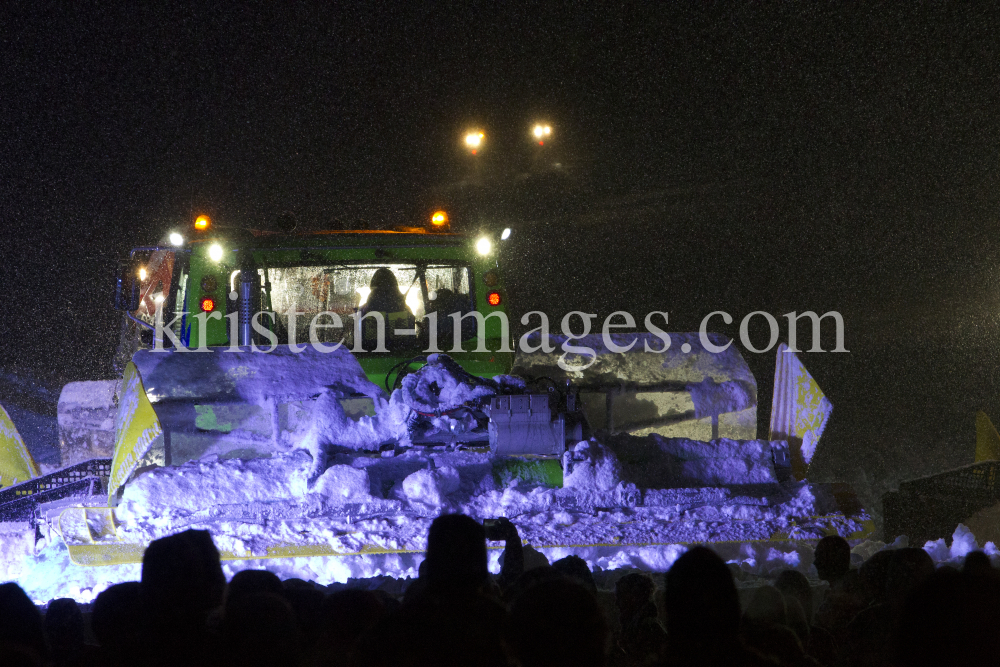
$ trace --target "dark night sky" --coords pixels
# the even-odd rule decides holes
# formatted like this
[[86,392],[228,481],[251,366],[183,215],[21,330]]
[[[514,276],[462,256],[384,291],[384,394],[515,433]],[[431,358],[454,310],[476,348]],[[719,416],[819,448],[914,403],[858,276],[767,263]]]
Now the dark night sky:
[[[233,223],[258,225],[291,210],[303,226],[397,224],[421,217],[436,203],[464,212],[467,227],[510,225],[516,230],[506,261],[516,310],[669,310],[675,329],[692,329],[711,310],[783,312],[838,309],[847,317],[849,355],[815,355],[806,359],[837,407],[829,436],[841,451],[873,456],[881,468],[928,469],[927,459],[962,463],[976,406],[1000,418],[996,378],[1000,277],[996,273],[1000,130],[998,23],[991,7],[897,3],[849,11],[838,5],[680,5],[665,9],[406,3],[345,8],[277,2],[255,9],[162,3],[144,8],[7,2],[0,39],[0,267],[4,303],[0,364],[53,382],[106,375],[118,319],[108,306],[113,264],[130,246],[147,243],[201,209]],[[462,132],[475,124],[486,129],[490,141],[477,176],[457,145]],[[527,128],[540,116],[553,123],[557,137],[540,163],[526,139]],[[771,354],[751,359],[761,387],[762,416],[769,414]]]

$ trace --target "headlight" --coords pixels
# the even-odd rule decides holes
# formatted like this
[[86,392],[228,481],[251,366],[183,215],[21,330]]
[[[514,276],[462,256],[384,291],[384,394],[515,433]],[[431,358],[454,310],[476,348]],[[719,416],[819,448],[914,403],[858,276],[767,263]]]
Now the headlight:
[[174,246],[182,246],[184,242],[184,238],[180,233],[176,232],[172,232],[169,236],[169,242]]
[[224,254],[223,249],[220,245],[216,243],[211,245],[208,250],[209,258],[213,261],[217,262],[221,260]]
[[486,237],[482,237],[477,241],[476,246],[477,252],[481,255],[485,256],[490,254],[492,249],[492,244],[490,240]]

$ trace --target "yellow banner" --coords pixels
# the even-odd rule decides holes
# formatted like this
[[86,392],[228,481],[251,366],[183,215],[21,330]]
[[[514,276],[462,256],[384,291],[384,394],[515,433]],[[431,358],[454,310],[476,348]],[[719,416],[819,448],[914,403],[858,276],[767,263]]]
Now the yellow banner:
[[25,481],[40,474],[37,466],[15,426],[6,411],[0,405],[0,487],[4,487]]
[[798,356],[783,343],[778,346],[769,440],[787,440],[791,449],[793,474],[799,479],[803,479],[807,468],[814,456],[821,436],[832,412],[832,405],[823,393],[818,384],[805,368]]
[[123,485],[138,463],[149,450],[153,442],[162,432],[161,426],[144,390],[139,372],[134,363],[129,362],[123,374],[122,390],[115,422],[115,444],[109,488],[109,504],[111,504],[119,488]]

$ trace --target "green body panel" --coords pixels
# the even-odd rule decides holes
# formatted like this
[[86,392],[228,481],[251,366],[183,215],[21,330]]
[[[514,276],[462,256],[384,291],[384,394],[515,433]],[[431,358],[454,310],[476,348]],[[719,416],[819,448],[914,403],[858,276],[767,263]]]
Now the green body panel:
[[549,458],[521,457],[504,457],[495,461],[492,468],[492,476],[499,487],[504,488],[513,481],[517,480],[544,485],[555,488],[561,488],[563,484],[563,471],[561,459]]
[[[186,264],[187,280],[182,302],[178,300],[178,287],[175,279],[169,298],[177,313],[189,313],[182,317],[180,342],[193,349],[203,342],[209,347],[228,346],[230,323],[224,316],[234,274],[238,267],[238,248],[252,247],[256,264],[262,267],[277,267],[307,264],[379,263],[384,262],[423,263],[454,262],[471,268],[471,288],[475,310],[486,318],[484,327],[487,352],[474,352],[478,343],[475,336],[462,341],[463,353],[441,347],[472,375],[487,377],[509,372],[513,363],[514,352],[503,352],[502,327],[498,317],[488,317],[494,313],[506,313],[502,281],[490,287],[483,280],[489,270],[500,276],[495,253],[484,257],[475,250],[476,238],[454,234],[440,234],[389,232],[321,233],[233,240],[207,237],[191,241]],[[371,381],[384,389],[386,376],[394,366],[425,351],[415,348],[402,353],[356,353],[357,359]],[[211,318],[199,310],[203,298],[213,298],[216,310]],[[209,249],[215,242],[223,247],[223,258],[218,262],[210,258]],[[501,293],[502,303],[495,307],[488,305],[487,296],[492,290]],[[451,321],[439,321],[439,329],[452,326]],[[261,303],[261,310],[270,310],[271,304]],[[215,415],[204,415],[206,423],[215,419]],[[205,291],[204,286],[214,283],[215,289]],[[267,326],[270,321],[265,317],[260,320]],[[512,341],[508,340],[509,349],[513,349]]]

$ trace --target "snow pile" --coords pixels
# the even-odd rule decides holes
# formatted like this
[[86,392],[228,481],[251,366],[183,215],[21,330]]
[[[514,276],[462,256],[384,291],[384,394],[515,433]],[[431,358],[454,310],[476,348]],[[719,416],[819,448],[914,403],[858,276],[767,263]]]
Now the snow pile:
[[580,441],[571,449],[566,451],[563,456],[564,474],[564,488],[603,491],[614,489],[621,481],[621,465],[612,451],[595,441]]
[[623,476],[642,487],[663,488],[734,486],[766,486],[778,484],[778,475],[775,467],[773,450],[784,445],[763,440],[738,441],[724,438],[708,442],[679,438],[667,438],[655,434],[643,437],[616,436],[609,439],[609,445],[623,462]]
[[[923,549],[929,553],[936,564],[941,565],[945,564],[960,565],[964,558],[971,552],[980,549],[975,537],[969,528],[963,524],[959,524],[952,536],[952,543],[949,548],[944,538],[926,542]],[[987,542],[981,550],[989,556],[995,567],[1000,565],[1000,549],[992,542]]]
[[220,505],[231,505],[303,498],[308,491],[306,480],[313,460],[304,450],[288,454],[278,454],[272,458],[219,460],[215,457],[189,462],[177,467],[154,468],[138,476],[126,485],[116,514],[125,519],[146,515],[164,507],[194,512]]
[[672,460],[673,473],[671,484],[677,486],[714,486],[760,484],[772,484],[777,482],[771,454],[771,445],[767,440],[738,441],[723,439],[706,442],[683,439],[669,439],[654,435],[652,437],[659,447],[660,451]]
[[401,400],[415,411],[425,413],[437,413],[455,408],[465,403],[496,394],[496,387],[480,378],[472,376],[461,368],[456,362],[446,355],[440,354],[430,354],[424,367],[407,376],[402,380]]
[[461,482],[458,470],[450,465],[435,469],[425,469],[419,470],[407,476],[402,483],[402,492],[407,500],[439,508],[445,501],[445,497],[459,490]]
[[0,582],[17,579],[26,573],[28,564],[33,551],[35,532],[27,522],[10,522],[8,523],[0,523]]
[[300,447],[309,451],[319,467],[325,462],[331,449],[339,447],[354,450],[377,450],[381,444],[398,442],[407,440],[407,422],[410,410],[398,400],[387,401],[379,396],[373,399],[376,416],[362,416],[358,419],[353,419],[347,415],[340,402],[341,396],[334,390],[324,390],[316,401],[308,424],[303,432],[293,434],[291,438]]
[[312,492],[317,494],[333,502],[339,502],[356,501],[366,499],[370,496],[370,481],[367,471],[347,465],[332,465],[322,473],[315,483]]

